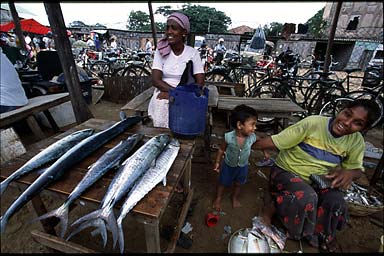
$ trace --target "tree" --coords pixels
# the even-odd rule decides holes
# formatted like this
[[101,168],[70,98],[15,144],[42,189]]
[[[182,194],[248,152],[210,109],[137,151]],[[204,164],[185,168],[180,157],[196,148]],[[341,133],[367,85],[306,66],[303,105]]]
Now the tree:
[[323,8],[317,12],[314,16],[309,19],[306,23],[308,26],[308,30],[309,34],[315,37],[324,37],[324,30],[326,26],[327,23],[324,19],[323,21],[323,16],[324,8]]
[[[139,31],[151,31],[151,27],[150,18],[149,14],[146,13],[141,11],[131,11],[128,19],[126,27],[128,30]],[[161,31],[165,29],[165,24],[161,22],[156,22],[155,25],[156,25],[156,29],[157,31]]]
[[191,5],[190,3],[183,5],[181,10],[172,10],[170,6],[162,6],[157,9],[155,13],[160,14],[167,16],[173,12],[179,11],[187,15],[189,18],[191,26],[191,32],[196,33],[226,33],[231,22],[230,17],[226,16],[224,12],[218,11],[214,8],[204,6],[196,5]]
[[150,17],[149,16],[147,13],[140,11],[131,11],[128,19],[126,28],[129,30],[138,31],[151,31]]
[[272,22],[272,23],[264,25],[264,27],[263,27],[266,37],[278,36],[280,35],[283,28],[283,24],[281,23],[276,22]]

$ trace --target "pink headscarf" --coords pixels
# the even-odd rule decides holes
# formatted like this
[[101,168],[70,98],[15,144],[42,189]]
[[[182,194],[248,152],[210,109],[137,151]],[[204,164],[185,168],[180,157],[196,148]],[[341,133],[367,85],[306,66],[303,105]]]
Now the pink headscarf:
[[[190,24],[189,20],[187,16],[179,12],[174,12],[167,18],[167,22],[169,20],[173,20],[175,21],[184,29],[189,33],[190,31]],[[158,45],[158,49],[160,53],[163,57],[167,56],[170,53],[171,49],[171,48],[167,39],[163,38],[164,39],[159,40]]]

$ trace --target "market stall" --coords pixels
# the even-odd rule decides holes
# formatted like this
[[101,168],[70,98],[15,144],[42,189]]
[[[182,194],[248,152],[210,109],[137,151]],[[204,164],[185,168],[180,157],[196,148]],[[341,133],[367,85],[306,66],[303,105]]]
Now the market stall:
[[[183,178],[184,190],[184,201],[181,212],[177,221],[178,225],[167,247],[166,252],[173,252],[188,210],[193,194],[193,190],[190,183],[191,179],[191,160],[195,145],[193,141],[179,140],[180,144],[180,149],[176,158],[170,170],[167,175],[167,181],[166,186],[159,184],[138,203],[130,213],[137,222],[144,224],[146,247],[146,252],[161,252],[160,245],[159,223],[168,205],[172,199],[178,182]],[[143,142],[147,141],[154,136],[163,133],[169,133],[168,129],[151,128],[137,124],[116,137],[79,163],[75,165],[70,169],[56,182],[50,185],[37,196],[32,199],[33,209],[38,216],[40,216],[48,211],[53,210],[48,208],[40,194],[46,193],[58,200],[64,200],[71,193],[74,188],[83,178],[88,167],[98,159],[102,154],[128,136],[136,133],[140,133],[144,135]],[[111,126],[117,122],[98,119],[89,119],[89,120],[59,135],[43,140],[33,145],[27,153],[17,158],[5,163],[1,166],[1,178],[4,179],[11,175],[14,171],[39,152],[56,141],[76,131],[88,128],[94,128],[96,132],[104,130]],[[33,231],[32,235],[37,242],[54,249],[65,252],[91,252],[92,248],[87,249],[86,245],[78,245],[72,241],[68,242],[57,236],[54,228],[58,223],[50,219],[40,221],[42,223],[44,232],[38,231]],[[103,198],[110,183],[114,176],[114,172],[108,172],[78,199],[86,203],[98,206]],[[19,179],[16,183],[22,187],[27,187],[37,178],[38,174],[32,173]],[[117,203],[117,208],[121,207],[121,204]],[[76,220],[69,219],[70,223]],[[133,234],[125,234],[128,237]],[[32,220],[24,220],[27,222]]]

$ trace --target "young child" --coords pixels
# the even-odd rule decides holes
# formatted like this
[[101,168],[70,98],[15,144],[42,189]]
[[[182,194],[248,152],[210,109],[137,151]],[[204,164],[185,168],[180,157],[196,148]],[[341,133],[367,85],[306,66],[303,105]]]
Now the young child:
[[248,173],[248,161],[251,150],[251,146],[256,142],[256,134],[255,134],[257,119],[257,112],[252,108],[243,104],[242,105],[236,106],[231,116],[230,122],[234,130],[225,133],[223,141],[217,153],[214,165],[213,170],[219,173],[219,178],[216,198],[213,204],[213,208],[217,211],[221,211],[221,200],[225,187],[233,186],[232,204],[234,208],[240,207],[241,205],[238,198],[240,191],[240,185],[244,184],[246,181]]

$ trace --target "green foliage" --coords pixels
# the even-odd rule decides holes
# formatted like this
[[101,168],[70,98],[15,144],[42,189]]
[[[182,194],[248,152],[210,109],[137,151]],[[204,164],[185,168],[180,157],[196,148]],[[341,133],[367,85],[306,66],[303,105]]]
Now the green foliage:
[[173,12],[178,11],[186,14],[189,18],[191,26],[191,33],[227,33],[228,27],[231,23],[231,19],[227,16],[226,16],[224,12],[218,11],[214,8],[203,6],[197,5],[193,5],[189,3],[183,5],[181,10],[177,10],[173,9],[169,6],[162,6],[157,9],[155,13],[160,14],[167,16]]
[[266,37],[277,36],[279,36],[283,28],[283,24],[281,23],[276,22],[272,22],[272,23],[264,25],[263,29],[265,33]]
[[323,8],[317,12],[314,16],[309,19],[306,23],[308,26],[308,33],[313,36],[319,38],[324,37],[324,30],[327,24],[327,23],[324,19],[323,21],[323,16],[324,8]]
[[[127,30],[147,32],[152,31],[151,24],[150,15],[144,12],[140,11],[131,11],[126,26]],[[157,31],[161,31],[165,29],[165,24],[161,22],[155,22],[156,28]]]

